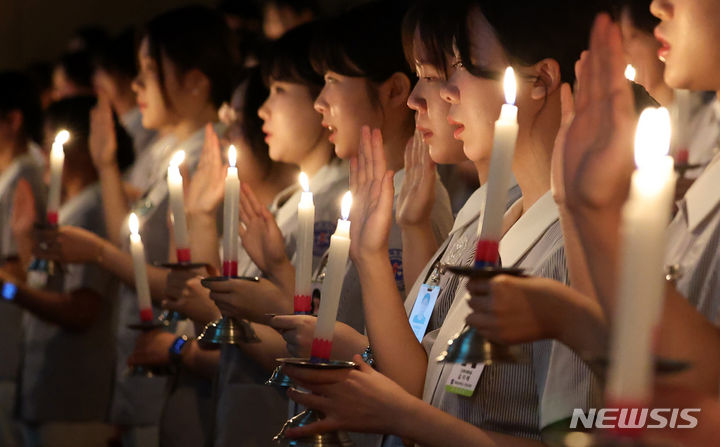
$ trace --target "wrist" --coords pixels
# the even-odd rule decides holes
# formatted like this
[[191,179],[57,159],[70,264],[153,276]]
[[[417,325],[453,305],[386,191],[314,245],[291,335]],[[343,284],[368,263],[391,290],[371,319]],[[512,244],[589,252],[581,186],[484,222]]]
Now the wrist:
[[112,159],[114,160],[108,161],[103,161],[96,164],[95,163],[95,167],[99,174],[106,174],[115,172],[119,172],[119,168],[116,160]]

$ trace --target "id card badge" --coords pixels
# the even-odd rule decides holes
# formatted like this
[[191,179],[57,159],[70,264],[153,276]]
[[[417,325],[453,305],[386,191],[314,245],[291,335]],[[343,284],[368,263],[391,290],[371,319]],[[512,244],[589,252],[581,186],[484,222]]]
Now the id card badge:
[[479,381],[484,365],[481,363],[467,363],[463,364],[454,364],[445,386],[446,391],[455,394],[467,397],[472,396]]
[[409,320],[411,327],[419,342],[422,342],[429,323],[430,317],[433,311],[441,289],[438,285],[426,284],[422,284],[410,315]]

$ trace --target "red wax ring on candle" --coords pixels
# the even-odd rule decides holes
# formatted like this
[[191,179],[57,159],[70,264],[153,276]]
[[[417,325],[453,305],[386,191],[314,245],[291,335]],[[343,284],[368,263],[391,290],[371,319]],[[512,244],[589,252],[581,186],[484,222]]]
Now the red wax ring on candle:
[[179,263],[189,263],[191,260],[190,248],[178,248],[176,251],[177,255],[177,259]]
[[[631,438],[639,438],[642,434],[646,424],[651,423],[648,413],[643,419],[643,411],[649,413],[648,406],[636,401],[624,401],[621,399],[607,399],[605,407],[608,408],[617,409],[617,422],[609,422],[614,423],[613,428],[609,429],[612,434],[620,437]],[[644,418],[646,423],[640,425]]]
[[308,295],[294,295],[294,314],[311,314],[312,310],[312,297]]
[[58,212],[54,211],[48,211],[46,215],[48,223],[48,224],[53,225],[57,225],[58,223]]
[[152,309],[141,309],[140,312],[140,317],[141,321],[145,322],[149,322],[153,320],[154,319],[154,315]]
[[238,268],[237,261],[224,261],[223,264],[223,275],[226,277],[232,277],[237,276],[237,272]]
[[312,343],[311,350],[311,361],[316,362],[325,362],[330,360],[330,357],[332,345],[332,341],[327,340],[323,339],[315,338]]
[[479,240],[477,244],[476,251],[475,260],[476,264],[478,263],[482,263],[486,265],[497,265],[499,258],[499,244],[497,241],[485,240]]

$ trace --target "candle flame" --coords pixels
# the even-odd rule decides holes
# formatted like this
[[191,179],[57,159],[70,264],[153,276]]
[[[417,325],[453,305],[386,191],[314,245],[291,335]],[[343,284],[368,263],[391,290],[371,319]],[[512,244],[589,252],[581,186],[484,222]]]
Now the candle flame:
[[662,157],[667,155],[669,151],[671,132],[670,114],[666,108],[663,107],[659,108],[647,108],[641,113],[637,127],[635,139],[635,161],[638,168],[651,165]]
[[179,167],[180,164],[182,164],[185,158],[185,154],[184,150],[180,150],[176,152],[175,152],[170,161],[170,167],[174,167],[175,168]]
[[70,134],[68,130],[62,129],[56,135],[54,142],[58,144],[62,145],[66,144],[69,140],[70,138]]
[[514,105],[516,100],[517,90],[517,85],[515,77],[513,67],[507,67],[504,77],[504,90],[506,102],[508,104]]
[[299,182],[304,192],[309,192],[310,188],[309,184],[309,180],[307,176],[303,171],[299,175]]
[[636,76],[636,69],[630,64],[629,63],[626,67],[625,72],[625,76],[629,81],[633,81],[634,83]]
[[132,235],[138,235],[139,229],[139,221],[137,216],[135,213],[131,213],[129,217],[128,224],[130,231]]
[[230,145],[228,151],[228,160],[230,167],[234,167],[236,166],[237,158],[237,151],[234,145]]
[[341,209],[341,213],[343,220],[348,220],[352,203],[352,195],[350,191],[349,191],[344,194],[344,195],[342,199]]

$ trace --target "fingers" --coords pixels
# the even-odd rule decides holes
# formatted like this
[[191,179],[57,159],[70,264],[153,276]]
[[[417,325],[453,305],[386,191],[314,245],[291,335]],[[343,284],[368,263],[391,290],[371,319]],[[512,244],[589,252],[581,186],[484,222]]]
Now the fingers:
[[372,157],[373,179],[382,179],[385,173],[387,164],[385,157],[383,140],[381,131],[375,128],[372,132],[372,136],[371,140],[372,144]]
[[387,171],[382,179],[382,183],[378,205],[381,210],[385,210],[390,216],[392,213],[392,209],[394,198],[394,187],[393,183],[394,171]]
[[301,324],[303,316],[285,315],[276,316],[271,319],[269,325],[275,329],[280,330],[289,330],[297,328]]
[[561,125],[566,127],[570,125],[574,117],[575,109],[574,105],[574,101],[571,89],[569,83],[563,83],[560,90],[561,96]]
[[246,196],[246,201],[252,208],[253,213],[257,216],[263,216],[263,210],[268,210],[260,204],[251,188],[249,184],[245,182],[241,183],[241,188],[244,194],[240,194]]
[[473,295],[488,295],[490,292],[490,282],[486,279],[479,278],[475,278],[469,280],[466,287],[469,293]]
[[352,370],[345,369],[331,370],[324,370],[322,371],[296,367],[295,366],[285,365],[283,369],[288,376],[292,378],[296,382],[316,392],[320,392],[327,389],[325,387],[345,381]]
[[357,195],[358,183],[358,157],[357,156],[350,158],[350,168],[349,187],[351,192],[353,196]]

